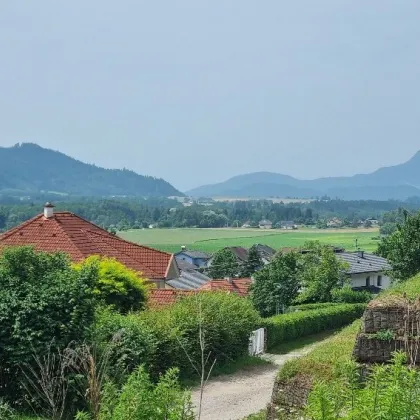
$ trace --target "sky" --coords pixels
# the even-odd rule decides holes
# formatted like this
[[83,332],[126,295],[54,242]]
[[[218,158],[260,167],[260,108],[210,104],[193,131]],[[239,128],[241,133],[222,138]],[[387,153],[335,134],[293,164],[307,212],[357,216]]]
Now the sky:
[[272,171],[307,179],[323,176],[352,175],[403,162],[420,149],[420,2],[416,0],[263,0],[147,0],[72,0],[0,1],[0,147],[29,141],[63,152],[83,161],[110,168],[128,168],[140,173],[164,178],[181,190],[221,181],[235,175],[257,171]]

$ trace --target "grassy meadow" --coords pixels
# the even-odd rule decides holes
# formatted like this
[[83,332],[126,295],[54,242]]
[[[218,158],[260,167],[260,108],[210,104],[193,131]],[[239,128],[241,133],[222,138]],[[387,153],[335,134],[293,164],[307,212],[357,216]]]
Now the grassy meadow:
[[186,228],[184,229],[140,229],[118,232],[118,235],[127,240],[144,245],[148,245],[158,249],[170,252],[177,252],[183,245],[190,249],[214,252],[226,246],[238,246],[249,247],[257,243],[268,245],[275,249],[279,249],[283,247],[295,247],[302,246],[307,240],[318,240],[324,243],[343,247],[350,251],[355,249],[355,240],[357,239],[359,247],[367,251],[375,251],[378,241],[371,238],[378,237],[378,231],[374,229],[339,229],[331,230],[305,229],[289,231],[232,228],[210,229]]

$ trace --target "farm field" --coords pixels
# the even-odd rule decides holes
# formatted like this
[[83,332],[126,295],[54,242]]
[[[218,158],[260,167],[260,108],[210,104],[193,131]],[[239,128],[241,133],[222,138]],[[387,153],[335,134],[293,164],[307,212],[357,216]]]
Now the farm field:
[[324,243],[343,247],[348,250],[354,250],[356,238],[361,249],[368,251],[375,251],[378,241],[371,238],[378,236],[378,229],[343,229],[329,230],[307,229],[288,231],[249,229],[235,229],[231,228],[215,229],[201,229],[187,228],[185,229],[141,229],[118,232],[119,236],[127,240],[144,245],[148,245],[161,250],[171,252],[177,252],[183,245],[190,249],[214,252],[226,246],[238,246],[249,247],[257,243],[268,245],[275,249],[279,249],[283,247],[295,247],[302,246],[307,240],[318,240]]

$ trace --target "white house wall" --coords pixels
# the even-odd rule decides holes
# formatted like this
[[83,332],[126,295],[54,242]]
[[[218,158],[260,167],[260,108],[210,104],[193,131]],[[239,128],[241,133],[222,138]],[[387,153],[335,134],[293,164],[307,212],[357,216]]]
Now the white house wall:
[[[350,274],[351,284],[352,287],[362,287],[366,286],[366,279],[369,275],[370,279],[370,285],[379,287],[385,289],[389,288],[391,284],[391,279],[382,272],[378,272],[374,273]],[[378,275],[382,275],[382,284],[380,287],[377,283]]]

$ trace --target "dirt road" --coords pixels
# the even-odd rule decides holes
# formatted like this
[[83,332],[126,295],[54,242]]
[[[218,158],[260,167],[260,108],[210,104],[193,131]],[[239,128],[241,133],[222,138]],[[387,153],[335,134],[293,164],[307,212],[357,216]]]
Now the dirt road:
[[[272,363],[272,364],[257,367],[231,375],[227,375],[218,377],[209,381],[205,390],[203,399],[201,420],[234,420],[241,419],[266,407],[270,400],[275,377],[281,365],[291,358],[299,357],[307,353],[318,344],[314,344],[295,351],[281,355],[267,354],[263,357]],[[199,389],[194,389],[192,395],[194,405],[197,407],[199,402],[200,393]]]

